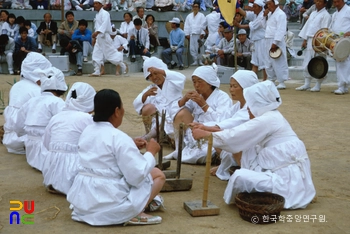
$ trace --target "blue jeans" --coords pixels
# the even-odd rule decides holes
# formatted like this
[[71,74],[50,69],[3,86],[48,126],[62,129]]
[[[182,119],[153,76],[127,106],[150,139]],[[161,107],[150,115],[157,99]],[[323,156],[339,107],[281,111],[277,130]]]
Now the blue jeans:
[[[172,59],[172,53],[174,52],[172,52],[171,48],[166,48],[168,49],[163,50],[162,55],[163,58],[165,63],[167,64],[171,63]],[[180,67],[182,65],[183,67],[183,61],[182,56],[184,48],[185,47],[179,47],[174,53],[176,53],[176,56]]]

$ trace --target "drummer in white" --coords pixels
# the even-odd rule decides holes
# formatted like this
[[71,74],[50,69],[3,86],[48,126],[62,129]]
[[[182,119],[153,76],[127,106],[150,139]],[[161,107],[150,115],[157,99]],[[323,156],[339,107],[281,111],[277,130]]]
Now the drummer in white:
[[[329,30],[335,34],[342,35],[345,37],[350,37],[350,7],[345,4],[344,0],[333,0],[333,4],[337,9],[337,11],[333,13],[331,22]],[[335,94],[340,95],[344,94],[349,92],[348,87],[350,83],[350,56],[348,56],[346,60],[341,62],[335,61],[336,69],[336,73],[338,84],[338,89],[334,91]]]
[[316,11],[312,12],[309,18],[299,34],[300,37],[304,39],[302,44],[302,48],[306,48],[304,51],[304,56],[303,66],[304,70],[303,74],[305,79],[305,84],[295,89],[299,91],[309,90],[313,92],[319,92],[321,88],[321,84],[325,78],[317,79],[316,84],[311,90],[310,85],[311,77],[308,71],[307,67],[311,59],[317,55],[317,56],[321,55],[314,52],[312,45],[312,41],[315,33],[320,29],[324,28],[328,28],[331,18],[325,7],[326,7],[327,1],[325,0],[317,0],[315,4],[316,6]]

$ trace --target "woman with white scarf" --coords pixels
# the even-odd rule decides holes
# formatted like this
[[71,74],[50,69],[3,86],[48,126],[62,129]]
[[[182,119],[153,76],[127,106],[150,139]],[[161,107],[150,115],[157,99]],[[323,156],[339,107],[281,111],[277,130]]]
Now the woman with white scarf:
[[41,95],[31,98],[19,111],[17,118],[16,132],[18,136],[27,135],[27,139],[25,140],[26,156],[28,164],[32,167],[40,171],[41,171],[46,154],[45,150],[42,146],[42,137],[45,133],[45,129],[51,118],[58,113],[64,108],[65,103],[60,97],[66,92],[67,88],[65,81],[64,74],[59,69],[52,67],[39,73],[41,84]]
[[244,96],[247,103],[249,114],[251,120],[236,127],[219,132],[212,133],[197,129],[192,132],[195,139],[199,139],[203,137],[208,137],[211,133],[213,136],[213,146],[226,150],[233,153],[244,151],[241,163],[241,169],[234,172],[229,181],[224,195],[224,199],[227,204],[234,202],[236,194],[243,192],[270,192],[278,194],[285,198],[284,208],[289,209],[305,208],[312,200],[316,194],[311,175],[310,163],[304,143],[299,139],[287,121],[277,109],[281,105],[282,101],[280,96],[274,84],[270,81],[266,81],[254,85],[244,90]]
[[[218,122],[229,117],[227,111],[232,105],[232,101],[228,95],[228,94],[219,89],[220,81],[217,75],[217,67],[215,63],[210,66],[203,66],[196,68],[192,75],[192,81],[195,90],[189,91],[178,103],[180,108],[182,108],[176,115],[174,121],[174,128],[178,130],[180,122],[188,125],[193,122],[203,123],[216,121]],[[199,164],[204,164],[207,152],[207,143],[205,143],[198,145],[196,140],[194,140],[191,133],[191,129],[187,128],[184,137],[185,146],[182,152],[182,163]],[[165,159],[177,158],[177,150],[166,156]],[[179,141],[176,133],[175,138],[175,142]]]
[[[230,93],[233,101],[237,101],[228,112],[230,117],[222,121],[218,122],[210,122],[202,124],[198,123],[193,123],[189,125],[193,127],[193,129],[197,129],[197,128],[211,132],[221,131],[225,129],[229,129],[238,126],[243,123],[247,122],[249,119],[249,114],[247,108],[246,101],[243,95],[243,90],[259,82],[257,75],[253,71],[243,70],[239,70],[231,76],[230,83]],[[230,176],[230,168],[233,166],[240,166],[240,163],[242,152],[234,154],[230,152],[216,148],[216,151],[220,156],[221,161],[220,166],[213,167],[210,171],[212,175],[216,175],[219,179],[224,180],[229,180]]]
[[44,179],[44,184],[47,188],[49,192],[67,194],[73,182],[75,177],[78,172],[79,165],[78,143],[80,135],[87,126],[93,123],[93,120],[91,114],[93,112],[94,108],[93,100],[96,93],[93,87],[87,83],[79,82],[75,82],[71,88],[66,98],[64,110],[52,117],[45,130],[45,133],[43,137],[43,145],[48,152],[47,152],[43,166],[42,171]]

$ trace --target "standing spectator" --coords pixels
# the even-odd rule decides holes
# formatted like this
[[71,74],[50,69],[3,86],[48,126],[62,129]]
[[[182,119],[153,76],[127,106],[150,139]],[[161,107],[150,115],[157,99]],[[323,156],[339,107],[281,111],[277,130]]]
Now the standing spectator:
[[[252,70],[251,58],[252,54],[251,49],[252,51],[253,44],[247,37],[247,33],[244,29],[240,29],[238,33],[238,38],[239,42],[237,44],[237,64],[242,67],[243,67],[247,70]],[[230,59],[229,66],[234,67],[234,57],[233,55]],[[231,54],[234,55],[234,52]]]
[[217,13],[214,9],[210,14],[206,15],[207,26],[208,32],[208,36],[206,40],[205,45],[211,45],[215,44],[217,34],[220,21],[220,13]]
[[110,35],[115,33],[112,30],[110,15],[108,12],[103,9],[103,0],[94,0],[94,8],[97,13],[94,20],[95,24],[95,31],[92,35],[93,40],[92,45],[94,45],[92,56],[93,63],[94,67],[94,73],[91,74],[91,76],[101,76],[101,65],[103,65],[105,60],[106,60],[117,66],[120,65],[122,69],[122,74],[127,74],[127,68],[123,61],[119,58],[117,50],[113,45],[113,41]]
[[254,11],[245,11],[240,8],[237,9],[242,15],[250,21],[248,25],[235,24],[236,27],[245,29],[250,28],[250,40],[252,40],[254,44],[254,48],[252,50],[251,65],[252,63],[252,69],[256,74],[259,70],[263,70],[263,80],[265,81],[267,78],[266,69],[265,71],[266,66],[267,56],[265,46],[266,46],[265,39],[265,28],[264,11],[263,11],[265,4],[263,0],[255,0],[252,7]]
[[321,56],[326,57],[326,55],[319,54],[315,52],[312,46],[312,43],[314,35],[319,29],[324,28],[328,28],[330,23],[331,17],[327,11],[325,7],[328,1],[322,0],[317,0],[315,5],[316,5],[317,10],[311,13],[310,17],[301,31],[298,36],[304,39],[302,46],[302,48],[305,48],[304,53],[304,58],[303,65],[304,71],[303,73],[305,81],[304,85],[295,89],[299,91],[302,91],[310,89],[310,91],[315,92],[319,92],[321,88],[321,84],[325,78],[317,79],[316,84],[311,90],[310,87],[311,77],[309,73],[307,68],[308,64],[313,57],[317,55],[317,56]]
[[142,27],[146,27],[147,23],[146,25],[146,15],[144,15],[144,7],[137,7],[136,9],[137,15],[133,16],[133,21],[138,18],[139,19],[141,19],[142,23]]
[[[13,67],[13,55],[15,47],[15,44],[14,39],[13,39],[9,37],[5,34],[1,34],[3,35],[0,35],[0,63],[4,63],[6,61],[8,66],[8,70],[9,74],[13,75],[14,74]],[[0,73],[2,73],[1,68],[0,66]]]
[[82,52],[80,52],[76,53],[76,57],[78,70],[77,74],[78,76],[82,75],[82,62],[88,62],[88,55],[93,52],[92,43],[92,39],[91,41],[92,32],[87,28],[88,26],[88,22],[83,19],[79,21],[79,24],[78,29],[75,30],[72,36],[72,40],[74,40],[78,41],[82,48]]
[[121,23],[120,29],[119,31],[121,35],[125,38],[128,38],[128,33],[133,27],[134,29],[134,25],[132,19],[133,18],[131,13],[129,12],[125,12],[123,18],[124,18],[124,22]]
[[29,9],[29,10],[33,9],[31,5],[29,4],[29,0],[13,0],[12,3],[11,8],[14,9]]
[[300,14],[300,10],[303,2],[300,0],[287,0],[285,6],[284,4],[283,10],[285,13],[287,17],[287,21],[290,21],[292,17],[293,18],[298,18]]
[[179,70],[183,70],[184,66],[182,56],[184,48],[185,33],[184,32],[180,27],[180,19],[175,17],[173,19],[169,21],[171,23],[171,27],[173,30],[171,31],[169,36],[170,48],[163,50],[162,54],[164,61],[168,66],[169,69],[173,69],[177,64],[172,59],[172,53],[175,53],[179,64]]
[[[279,83],[276,89],[285,89],[286,87],[284,81],[288,80],[289,75],[288,68],[286,53],[286,46],[284,36],[286,34],[287,24],[286,15],[279,7],[277,0],[268,0],[266,3],[269,11],[268,15],[268,19],[266,22],[265,38],[266,44],[265,46],[266,52],[265,52],[268,57],[266,65],[266,70],[268,77],[268,79],[274,82],[277,79]],[[278,58],[271,58],[269,55],[270,51],[275,53],[278,48],[282,51],[282,55]]]
[[90,1],[91,0],[72,0],[72,6],[78,11],[86,10],[90,10],[91,8],[90,3],[89,5]]
[[151,55],[149,51],[150,43],[148,32],[148,30],[142,27],[142,23],[141,19],[135,19],[134,21],[134,25],[135,27],[129,31],[128,35],[128,39],[130,48],[130,61],[135,63],[136,59],[136,54],[143,55],[148,57],[152,56]]
[[42,51],[42,44],[49,46],[52,45],[52,53],[56,53],[56,40],[58,27],[57,29],[57,23],[54,21],[52,21],[52,15],[49,13],[45,13],[44,16],[44,21],[40,23],[40,25],[38,29],[37,28],[38,38],[38,52],[41,53]]
[[[350,6],[346,5],[344,0],[333,0],[333,4],[336,8],[336,11],[332,14],[332,18],[331,23],[329,28],[331,32],[339,35],[343,35],[345,37],[350,37]],[[333,92],[338,95],[342,95],[349,92],[348,88],[350,84],[350,56],[348,56],[347,59],[341,62],[335,61],[337,81],[338,81],[338,89]]]
[[8,16],[7,21],[3,24],[1,34],[6,34],[10,37],[14,39],[18,36],[19,30],[18,24],[14,23],[16,22],[16,16],[14,14],[10,13]]
[[58,39],[60,42],[61,47],[66,47],[71,39],[73,34],[78,27],[78,22],[74,17],[74,13],[71,11],[67,11],[65,14],[65,16],[66,20],[62,22],[58,29]]
[[146,22],[147,26],[144,28],[148,29],[150,41],[150,52],[151,54],[154,53],[156,47],[160,45],[158,37],[158,27],[155,23],[154,24],[155,20],[154,16],[150,14],[146,16]]
[[199,11],[200,3],[196,1],[195,1],[192,6],[193,12],[189,14],[186,18],[184,26],[184,30],[186,37],[186,39],[188,39],[190,43],[190,51],[193,61],[194,62],[190,65],[193,66],[203,65],[203,64],[199,57],[199,45],[198,41],[204,38],[204,31],[206,27],[207,23],[204,14],[200,13]]
[[20,35],[20,37],[15,39],[15,49],[13,55],[14,64],[16,69],[15,74],[18,75],[20,74],[20,70],[21,68],[22,62],[26,57],[28,53],[37,51],[37,44],[33,38],[29,37],[28,36],[28,29],[24,27],[21,27],[19,31]]

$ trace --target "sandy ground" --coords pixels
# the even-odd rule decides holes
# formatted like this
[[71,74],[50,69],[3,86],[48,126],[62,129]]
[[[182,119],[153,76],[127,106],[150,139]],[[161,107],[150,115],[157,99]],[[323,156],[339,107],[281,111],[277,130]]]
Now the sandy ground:
[[[0,233],[138,233],[142,232],[153,233],[350,233],[350,224],[348,220],[350,205],[350,191],[349,187],[350,165],[349,153],[350,125],[349,119],[350,111],[349,105],[350,95],[336,96],[330,92],[336,88],[336,84],[326,84],[320,93],[298,92],[293,89],[302,83],[292,80],[287,82],[288,89],[281,91],[283,102],[280,110],[289,122],[300,138],[305,143],[310,158],[314,183],[317,190],[317,202],[302,210],[284,210],[281,214],[290,220],[268,225],[257,225],[244,221],[240,217],[236,205],[226,205],[222,198],[227,182],[221,181],[215,177],[210,177],[209,194],[209,200],[220,208],[220,215],[193,218],[183,209],[183,202],[193,200],[200,200],[202,196],[204,172],[205,166],[183,165],[181,178],[193,178],[193,188],[189,191],[163,193],[166,209],[153,213],[162,216],[163,224],[143,227],[135,226],[124,227],[120,226],[94,227],[71,220],[69,206],[64,196],[49,194],[42,185],[43,179],[41,173],[33,169],[26,163],[25,156],[8,154],[4,145],[0,145]],[[144,130],[141,120],[134,110],[132,104],[134,98],[148,83],[143,79],[141,72],[127,77],[118,77],[110,75],[99,78],[84,77],[67,77],[67,83],[71,85],[76,81],[83,81],[92,85],[98,90],[105,88],[111,88],[117,90],[121,95],[126,112],[121,129],[133,137],[142,135]],[[9,225],[9,200],[35,200],[35,220],[33,225],[15,224]],[[10,87],[6,82],[13,82],[14,76],[2,76],[0,80],[1,91],[5,93],[4,97],[7,98]],[[192,89],[192,84],[190,79],[193,69],[187,69],[182,72],[188,77],[184,92]],[[222,90],[228,92],[228,84],[220,86]],[[0,114],[0,126],[5,121]],[[175,161],[172,161],[171,169],[175,169]],[[172,149],[166,148],[164,154],[168,153]],[[302,218],[297,220],[299,214]],[[19,213],[24,214],[24,210]]]

